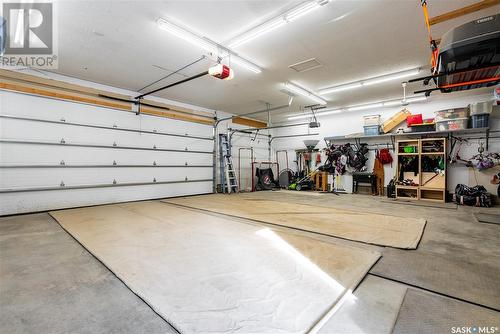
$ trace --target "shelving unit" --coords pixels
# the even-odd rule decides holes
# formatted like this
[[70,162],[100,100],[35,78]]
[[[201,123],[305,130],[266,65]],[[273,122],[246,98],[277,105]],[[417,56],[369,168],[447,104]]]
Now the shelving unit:
[[[412,139],[400,140],[396,142],[397,169],[396,173],[398,180],[405,179],[411,179],[414,185],[396,185],[396,198],[400,198],[438,202],[445,202],[446,198],[446,138],[425,138],[423,139]],[[405,171],[401,170],[403,162],[408,165],[413,165],[413,171]],[[429,170],[430,167],[438,165],[436,173],[436,168]],[[411,159],[417,159],[412,162]]]
[[[484,135],[486,147],[488,150],[490,135],[490,130],[488,126],[484,128],[470,128],[459,130],[439,131],[404,133],[391,133],[369,136],[361,133],[358,135],[334,136],[324,137],[325,142],[328,144],[335,142],[340,142],[353,141],[358,143],[362,140],[375,139],[389,139],[394,144],[397,138],[413,138],[438,137],[446,137],[451,143],[454,136],[458,136],[463,137],[467,137],[471,135]],[[492,132],[498,132],[497,130]]]

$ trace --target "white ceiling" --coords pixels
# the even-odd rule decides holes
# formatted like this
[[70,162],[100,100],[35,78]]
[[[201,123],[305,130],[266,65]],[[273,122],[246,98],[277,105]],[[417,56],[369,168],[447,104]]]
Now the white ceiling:
[[[429,58],[427,35],[419,0],[345,1],[336,0],[293,22],[238,47],[235,51],[264,68],[261,74],[256,74],[234,65],[235,77],[232,81],[221,81],[207,76],[158,93],[157,96],[233,113],[241,113],[262,109],[268,103],[274,106],[287,103],[288,97],[280,91],[280,83],[292,81],[314,91],[334,85],[421,66],[427,66]],[[67,1],[58,3],[59,33],[59,73],[131,90],[136,90],[199,58],[203,53],[200,49],[158,28],[154,21],[159,17],[175,21],[213,40],[223,44],[248,28],[301,2],[295,1],[142,1]],[[331,106],[344,106],[401,96],[400,81],[394,81],[385,84],[330,94],[325,96]],[[482,16],[500,11],[500,5],[485,10],[433,26],[433,37],[439,37],[452,27]],[[430,15],[434,16],[479,1],[475,0],[441,0],[429,2]],[[325,66],[298,74],[287,66],[313,57],[317,58]],[[213,62],[204,60],[159,84],[166,84],[205,70]],[[302,99],[296,99],[293,108],[312,103]],[[420,88],[419,84],[412,84],[409,91]]]

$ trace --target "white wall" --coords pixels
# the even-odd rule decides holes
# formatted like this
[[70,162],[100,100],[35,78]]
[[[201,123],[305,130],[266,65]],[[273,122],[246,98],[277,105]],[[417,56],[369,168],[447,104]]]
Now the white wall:
[[[250,148],[253,149],[253,155],[254,161],[269,161],[269,146],[268,142],[269,138],[266,136],[271,132],[268,130],[259,131],[259,135],[234,132],[232,136],[232,158],[234,167],[240,179],[240,191],[251,191],[252,180],[251,161],[251,153]],[[230,121],[222,121],[218,127],[218,133],[228,133],[228,128],[235,129],[244,129],[250,127],[242,125],[235,124]],[[219,170],[219,152],[217,152],[217,182],[220,183]],[[232,115],[220,112],[219,112],[218,114],[218,118],[224,118]],[[241,161],[241,168],[239,168],[239,164]]]
[[[363,115],[380,114],[383,122],[402,108],[398,107],[354,112],[347,112],[317,118],[321,124],[321,128],[308,130],[312,132],[319,132],[319,136],[290,138],[273,141],[273,150],[288,150],[289,162],[292,169],[296,170],[295,156],[294,149],[304,149],[303,139],[320,139],[317,148],[325,148],[324,137],[333,136],[339,136],[363,132]],[[468,95],[453,93],[445,95],[434,94],[427,102],[413,104],[406,107],[414,114],[422,113],[424,118],[434,117],[434,111],[452,108],[464,107],[471,103],[492,99],[492,94],[474,95],[474,91],[470,91]],[[447,184],[449,190],[453,191],[457,183],[475,185],[470,183],[469,169],[461,165],[450,165]],[[273,136],[279,136],[308,132],[307,126],[287,128],[275,129]],[[468,158],[476,154],[479,142],[485,140],[470,140],[470,146],[464,146],[460,153],[463,158]],[[385,186],[394,176],[396,167],[394,162],[392,165],[385,165]],[[490,152],[500,152],[500,143],[498,139],[490,139]],[[500,118],[496,117],[489,120],[492,131],[500,129]],[[370,144],[390,142],[389,140],[375,138],[361,141]],[[374,152],[369,152],[368,171],[373,169]],[[496,193],[492,186],[484,184],[492,192]],[[301,123],[305,120],[298,120],[293,123]],[[491,173],[487,171],[482,173]]]
[[[0,118],[0,140],[59,142],[63,137],[66,143],[126,146],[182,150],[210,152],[206,153],[171,152],[147,150],[134,150],[110,148],[97,148],[28,144],[0,143],[0,166],[13,165],[59,165],[62,160],[67,165],[112,165],[114,160],[119,165],[129,164],[160,165],[201,165],[210,167],[185,167],[165,168],[161,167],[61,168],[0,168],[0,190],[23,188],[58,187],[63,181],[66,186],[75,186],[117,183],[153,182],[189,180],[209,180],[204,182],[148,185],[85,189],[18,192],[14,193],[0,192],[0,215],[136,200],[207,193],[212,192],[213,140],[198,139],[83,127]],[[58,121],[62,118],[69,122],[137,129],[212,138],[213,126],[146,115],[142,115],[96,106],[0,90],[0,114]],[[134,93],[84,82],[88,86],[129,94]],[[81,84],[80,80],[68,78],[69,81]]]

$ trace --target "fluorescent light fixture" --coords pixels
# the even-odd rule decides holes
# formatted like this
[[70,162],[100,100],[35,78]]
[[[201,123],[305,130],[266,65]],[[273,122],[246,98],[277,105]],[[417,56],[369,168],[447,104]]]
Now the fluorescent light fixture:
[[231,61],[240,66],[255,73],[261,73],[261,69],[256,65],[251,62],[232,52],[228,49],[207,38],[202,37],[186,29],[168,21],[162,18],[157,19],[158,27],[172,34],[173,35],[216,55],[220,55],[221,52],[224,55],[229,55]]
[[386,107],[402,105],[402,101],[400,100],[397,100],[393,101],[389,101],[383,102],[383,106]]
[[[340,113],[346,110],[349,111],[357,111],[378,108],[396,106],[403,106],[403,99],[394,99],[392,100],[388,100],[381,102],[376,102],[368,104],[361,105],[349,107],[345,109],[343,108],[328,108],[321,111],[315,112],[315,116],[318,117],[334,114]],[[417,95],[406,98],[406,102],[411,103],[423,101],[427,100],[427,97],[424,95]],[[294,115],[287,117],[287,120],[294,120],[308,118],[313,117],[313,113],[306,113],[308,114]]]
[[230,59],[231,63],[234,63],[251,71],[255,73],[261,73],[261,69],[256,65],[244,59],[239,56],[232,54],[230,54]]
[[375,103],[358,106],[350,107],[346,109],[349,111],[357,111],[371,109],[381,107],[383,107],[383,103],[381,102],[377,103]]
[[247,33],[242,35],[238,38],[234,39],[229,45],[229,48],[233,48],[237,47],[254,39],[264,34],[269,32],[286,24],[282,17],[278,17],[277,19],[271,20],[251,30]]
[[347,90],[360,87],[362,86],[362,83],[360,82],[354,82],[356,83],[351,83],[337,86],[320,90],[319,93],[320,94],[322,95],[331,93],[341,91]]
[[393,73],[363,80],[347,83],[330,87],[325,88],[320,90],[319,94],[323,95],[341,91],[362,87],[386,82],[416,75],[420,72],[421,68],[414,68],[416,69],[407,70]]
[[304,114],[293,116],[287,117],[288,120],[295,120],[308,118],[313,117],[313,114],[311,113],[307,113],[309,114]]
[[289,22],[292,22],[301,17],[305,15],[315,9],[319,8],[320,6],[318,2],[317,1],[313,1],[311,2],[305,3],[293,9],[285,14],[285,20]]
[[319,116],[323,116],[328,115],[341,113],[344,110],[340,109],[336,109],[332,110],[324,111],[320,113],[319,112]]
[[420,68],[409,70],[395,73],[378,77],[370,79],[365,80],[363,81],[363,85],[370,85],[377,84],[385,82],[399,79],[412,76],[417,74],[420,72]]
[[207,40],[185,29],[163,19],[159,18],[157,21],[158,26],[162,29],[172,34],[177,37],[182,39],[207,51],[216,53],[218,50],[218,46],[214,43]]
[[[403,100],[401,99],[394,99],[392,100],[387,100],[382,102],[378,102],[367,104],[357,106],[353,106],[346,109],[349,111],[356,111],[376,108],[383,107],[397,106],[401,106],[403,104]],[[406,102],[411,103],[415,102],[424,101],[428,98],[424,95],[420,96],[413,96],[406,99]]]
[[326,105],[327,101],[318,96],[311,92],[295,84],[289,83],[285,83],[284,85],[284,89],[297,94],[305,97],[317,103],[322,105]]
[[406,102],[415,102],[427,100],[427,98],[424,94],[424,96],[417,96],[406,98]]
[[286,24],[294,21],[329,2],[329,0],[315,0],[313,1],[308,1],[297,6],[284,13],[269,20],[253,28],[234,38],[229,45],[230,48],[235,48],[248,42],[256,38],[272,31]]
[[[324,111],[316,112],[315,111],[315,116],[318,117],[324,116],[328,115],[341,113],[344,110],[340,109],[325,109]],[[294,115],[294,116],[287,117],[288,120],[294,120],[308,118],[313,117],[313,114],[311,113],[307,113],[309,114]]]

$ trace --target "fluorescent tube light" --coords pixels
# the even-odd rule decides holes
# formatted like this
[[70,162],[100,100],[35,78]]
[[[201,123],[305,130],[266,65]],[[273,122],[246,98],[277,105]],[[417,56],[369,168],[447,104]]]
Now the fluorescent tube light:
[[370,85],[377,84],[402,78],[412,76],[418,74],[420,71],[419,67],[418,69],[414,69],[395,73],[374,78],[365,80],[363,81],[363,85]]
[[375,103],[358,106],[350,107],[346,109],[349,111],[358,111],[363,110],[376,108],[381,107],[383,107],[383,103],[381,102],[377,103]]
[[231,61],[255,73],[261,73],[260,67],[245,59],[240,56],[235,54],[228,49],[207,38],[202,37],[184,28],[170,22],[162,18],[157,19],[158,27],[172,34],[177,37],[182,39],[207,51],[213,53],[222,57],[222,54],[230,57]]
[[282,14],[271,19],[247,31],[231,40],[229,47],[231,48],[235,48],[244,44],[254,39],[278,28],[286,24],[294,21],[329,2],[329,0],[315,0],[303,3]]
[[[346,109],[341,108],[329,109],[324,109],[321,111],[315,112],[315,116],[318,117],[334,114],[340,113],[346,110],[349,111],[357,111],[370,109],[382,107],[401,106],[403,103],[402,99],[396,99],[373,103],[363,105],[353,106]],[[427,97],[424,95],[419,95],[415,96],[407,97],[406,101],[409,103],[418,102],[427,100]],[[292,115],[286,118],[289,120],[294,120],[308,118],[313,117],[313,113],[308,113],[306,114],[296,115]]]
[[383,102],[383,106],[385,107],[394,106],[402,105],[402,101],[401,100],[397,100],[395,101],[389,101]]
[[287,120],[295,120],[308,118],[313,117],[313,114],[311,113],[307,114],[305,114],[293,116],[287,117]]
[[[341,113],[344,110],[340,109],[326,109],[326,110],[319,112],[315,112],[315,116],[318,117],[324,116],[328,115]],[[313,114],[311,113],[307,113],[309,114],[294,115],[294,116],[287,117],[288,120],[294,120],[308,118],[313,117]]]
[[361,87],[366,86],[373,85],[389,81],[400,79],[405,77],[409,77],[418,74],[420,71],[420,67],[415,69],[407,70],[389,74],[367,79],[362,80],[348,83],[334,86],[325,88],[320,90],[318,94],[324,95],[332,93]]
[[324,111],[317,114],[317,116],[323,116],[328,115],[341,113],[344,110],[340,109],[333,109],[335,110]]
[[318,96],[311,92],[303,88],[291,83],[285,83],[284,85],[284,89],[290,91],[290,92],[298,94],[307,98],[313,101],[322,105],[326,105],[327,101]]
[[[403,104],[403,100],[401,99],[396,99],[394,100],[390,100],[368,104],[350,107],[346,110],[351,111],[356,111],[376,108],[381,107],[399,106]],[[413,102],[423,101],[427,99],[427,97],[423,96],[413,96],[406,99],[406,102],[412,103]]]
[[412,97],[406,98],[407,103],[408,102],[415,102],[427,100],[427,97],[425,96],[414,96],[416,97]]
[[320,6],[317,1],[312,1],[299,6],[296,8],[285,14],[285,18],[287,22],[292,22],[315,9],[319,8]]
[[261,73],[261,69],[256,65],[236,55],[232,54],[230,54],[230,59],[231,63],[234,63],[247,69],[255,73]]
[[362,86],[362,83],[360,82],[354,82],[356,83],[351,83],[323,89],[319,91],[319,94],[323,95],[335,92],[347,90],[360,87]]
[[229,48],[235,48],[256,38],[271,31],[280,27],[286,24],[286,22],[281,16],[275,19],[267,22],[251,30],[247,33],[242,35],[229,44]]
[[185,29],[163,19],[159,18],[157,21],[158,26],[162,29],[172,34],[177,37],[182,39],[207,51],[217,53],[219,47],[214,43],[212,43],[197,35]]

